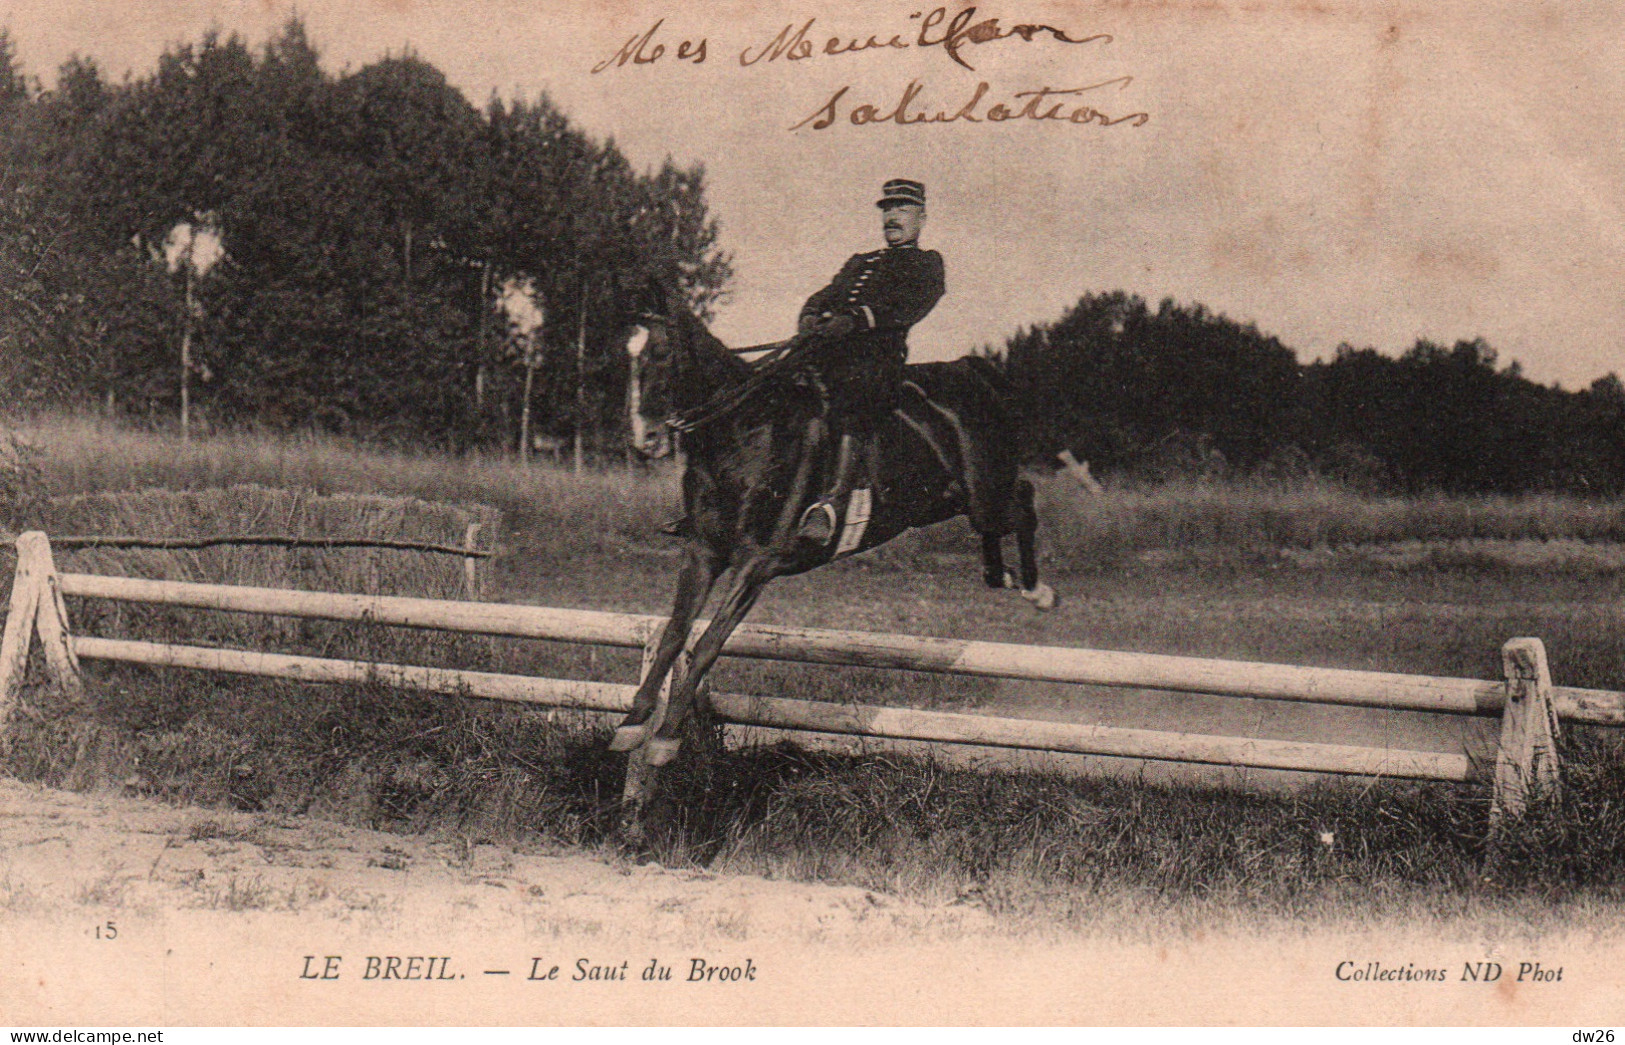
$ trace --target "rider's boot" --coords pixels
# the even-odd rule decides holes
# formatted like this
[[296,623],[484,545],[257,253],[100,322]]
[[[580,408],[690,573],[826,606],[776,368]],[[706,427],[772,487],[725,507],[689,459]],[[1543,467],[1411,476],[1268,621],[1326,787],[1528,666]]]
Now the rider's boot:
[[827,545],[833,540],[839,528],[834,503],[850,491],[852,475],[858,456],[857,440],[852,433],[842,433],[834,479],[828,491],[805,510],[801,518],[797,536],[801,539],[820,545]]
[[866,452],[863,460],[865,471],[861,479],[854,481],[870,487],[874,498],[881,499],[882,474],[881,441],[877,433],[872,433],[869,437],[861,440]]

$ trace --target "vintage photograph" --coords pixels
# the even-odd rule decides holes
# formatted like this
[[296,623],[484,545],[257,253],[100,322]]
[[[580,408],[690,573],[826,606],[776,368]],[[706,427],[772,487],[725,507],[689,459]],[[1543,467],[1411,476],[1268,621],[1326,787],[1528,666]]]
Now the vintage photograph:
[[1625,524],[1625,14],[1537,3],[1005,0],[985,3],[487,0],[0,0],[0,1021],[12,1026],[589,1025],[1556,1026],[1600,1042],[1625,999]]

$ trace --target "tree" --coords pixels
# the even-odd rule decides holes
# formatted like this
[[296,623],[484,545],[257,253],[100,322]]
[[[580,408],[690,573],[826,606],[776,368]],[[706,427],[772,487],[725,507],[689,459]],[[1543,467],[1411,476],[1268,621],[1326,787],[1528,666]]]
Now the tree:
[[1132,468],[1159,458],[1158,470],[1166,470],[1169,441],[1202,449],[1202,454],[1247,469],[1259,466],[1281,447],[1296,441],[1299,370],[1294,354],[1275,339],[1195,305],[1186,307],[1165,299],[1153,313],[1142,299],[1117,292],[1085,296],[1057,322],[1021,330],[1005,346],[1009,372],[1025,401],[1024,412],[1032,421],[1033,457],[1048,458],[1063,449],[1109,468]]
[[[32,386],[46,401],[104,383],[125,403],[174,403],[188,393],[170,358],[188,316],[197,317],[198,362],[211,379],[196,388],[195,405],[223,423],[309,425],[454,447],[512,438],[509,416],[522,397],[520,368],[499,368],[496,289],[511,279],[530,279],[550,306],[550,322],[538,345],[540,425],[591,440],[615,427],[626,363],[619,344],[639,293],[652,278],[675,279],[701,311],[718,301],[731,273],[705,202],[704,171],[667,162],[654,172],[636,173],[613,141],[595,142],[546,98],[473,108],[430,63],[410,53],[388,56],[341,76],[326,74],[302,23],[294,18],[257,53],[238,37],[214,33],[166,49],[152,73],[109,86],[93,62],[75,57],[63,66],[56,89],[37,98],[4,85],[24,84],[8,41],[0,49],[0,95],[22,99],[4,111],[12,132],[0,144],[8,182],[25,191],[4,215],[9,254],[32,261],[71,245],[72,259],[37,271],[61,280],[66,302],[85,280],[102,281],[79,307],[88,328],[128,333],[118,344],[84,333],[77,342],[31,333]],[[184,285],[169,287],[149,258],[171,228],[201,212],[215,213],[231,256],[196,290],[198,310],[187,307]],[[81,364],[92,342],[104,346],[93,367]]]
[[29,101],[34,93],[16,55],[15,46],[7,29],[0,26],[0,113],[4,113]]

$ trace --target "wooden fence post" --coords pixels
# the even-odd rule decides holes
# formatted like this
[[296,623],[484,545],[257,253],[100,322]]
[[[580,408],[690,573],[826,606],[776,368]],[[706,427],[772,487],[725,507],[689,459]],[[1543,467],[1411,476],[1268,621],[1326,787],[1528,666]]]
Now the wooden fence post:
[[[647,763],[645,744],[629,752],[623,790],[623,823],[630,838],[635,841],[642,840],[642,810],[653,797],[658,768]],[[652,735],[664,721],[672,683],[687,669],[689,657],[686,648],[679,656],[671,672],[658,691],[655,708],[649,720],[648,735]],[[663,634],[670,621],[652,630],[644,646],[639,680],[641,685],[653,663]]]
[[35,629],[42,581],[38,552],[40,533],[31,531],[20,536],[16,542],[18,559],[12,587],[4,635],[0,642],[0,724],[10,712],[25,678],[29,654]]
[[[478,569],[479,560],[474,556],[464,557],[465,594],[468,601],[481,601],[483,593],[480,573]],[[468,525],[465,532],[463,546],[467,551],[477,551],[479,537],[483,528],[482,524],[473,523]]]
[[51,550],[46,535],[38,531],[29,531],[19,536],[16,543],[18,559],[4,635],[0,643],[0,723],[10,711],[25,681],[32,640],[37,632],[51,682],[65,692],[76,695],[82,691],[78,660],[73,651],[69,634],[64,600],[58,586]]
[[[659,767],[650,765],[647,760],[647,744],[629,752],[623,794],[622,826],[627,840],[640,845],[646,837],[645,822],[658,795],[662,773],[671,770],[673,766]],[[702,680],[685,730],[681,760],[708,759],[714,752],[721,732],[709,703],[708,680]],[[690,635],[673,668],[657,693],[656,706],[649,720],[649,736],[658,730],[666,718],[672,686],[681,681],[689,669],[693,646],[701,634],[696,631]],[[644,646],[640,683],[649,671],[668,621],[653,631]]]
[[1560,728],[1552,701],[1553,687],[1543,643],[1539,638],[1516,638],[1505,644],[1502,655],[1507,690],[1494,781],[1494,795],[1491,811],[1492,830],[1504,817],[1524,814],[1530,802],[1558,797],[1561,787],[1560,766],[1556,743]]
[[74,651],[65,604],[51,549],[45,534],[37,532],[37,559],[40,571],[36,621],[36,628],[50,681],[61,692],[77,697],[83,692],[80,664]]
[[1079,462],[1069,449],[1063,449],[1057,456],[1065,472],[1081,487],[1090,494],[1099,496],[1104,494],[1104,490],[1091,473],[1088,461]]

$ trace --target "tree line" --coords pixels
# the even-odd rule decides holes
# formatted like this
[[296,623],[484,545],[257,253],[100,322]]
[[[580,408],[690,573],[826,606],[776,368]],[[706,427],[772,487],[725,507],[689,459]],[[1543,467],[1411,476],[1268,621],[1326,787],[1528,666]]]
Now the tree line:
[[[595,141],[547,98],[490,101],[478,110],[426,60],[404,52],[337,75],[327,71],[297,18],[260,49],[216,32],[167,49],[151,73],[111,83],[91,59],[70,58],[50,91],[26,74],[8,36],[0,29],[0,406],[93,408],[170,424],[186,394],[200,424],[322,430],[447,449],[514,448],[526,423],[539,435],[616,449],[623,437],[624,336],[651,278],[677,282],[704,316],[726,292],[733,272],[707,208],[704,167],[673,164],[636,172],[613,140]],[[1058,320],[1018,330],[998,350],[1027,422],[1027,459],[1037,463],[1067,449],[1102,471],[1151,479],[1208,475],[1325,476],[1376,490],[1625,492],[1625,388],[1613,374],[1576,393],[1531,382],[1481,340],[1417,344],[1398,358],[1344,345],[1330,360],[1306,364],[1275,338],[1203,308],[1115,293],[1086,294]]]
[[[732,271],[706,207],[704,169],[666,162],[656,171],[636,172],[612,140],[597,142],[545,97],[473,106],[432,64],[410,53],[388,56],[352,72],[328,74],[297,18],[261,49],[216,33],[167,49],[151,74],[111,84],[91,59],[71,58],[48,92],[26,76],[10,39],[0,32],[0,256],[7,299],[0,311],[0,397],[15,404],[92,405],[128,416],[173,417],[184,386],[207,424],[302,427],[452,447],[513,446],[528,386],[540,435],[617,438],[626,364],[622,338],[641,290],[653,277],[677,282],[703,314],[723,295]],[[515,329],[502,305],[517,293],[528,300],[536,331]],[[213,238],[223,254],[206,272],[189,246]],[[189,367],[180,367],[176,344],[188,337]]]
[[1295,478],[1314,473],[1372,490],[1483,492],[1555,491],[1615,495],[1625,492],[1625,385],[1612,373],[1576,393],[1528,380],[1515,362],[1499,366],[1496,350],[1479,338],[1447,347],[1422,339],[1398,358],[1345,344],[1328,360],[1303,364],[1280,340],[1204,308],[1165,300],[1154,310],[1138,296],[1116,292],[1085,295],[1057,321],[1020,330],[991,354],[1002,360],[1021,403],[1033,461],[1067,450],[1101,470],[1149,479],[1229,475]]

